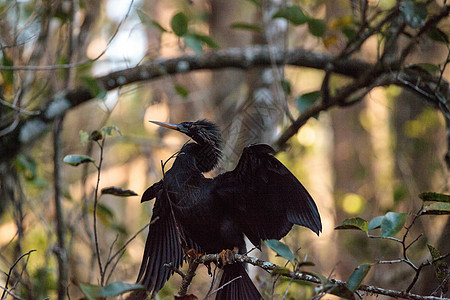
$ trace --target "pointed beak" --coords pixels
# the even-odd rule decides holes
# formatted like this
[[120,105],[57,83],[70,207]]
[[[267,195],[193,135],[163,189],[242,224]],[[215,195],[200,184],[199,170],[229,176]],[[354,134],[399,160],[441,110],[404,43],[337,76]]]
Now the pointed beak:
[[150,122],[163,127],[179,131],[182,131],[182,126],[178,124],[174,124],[162,122],[154,121],[148,121]]

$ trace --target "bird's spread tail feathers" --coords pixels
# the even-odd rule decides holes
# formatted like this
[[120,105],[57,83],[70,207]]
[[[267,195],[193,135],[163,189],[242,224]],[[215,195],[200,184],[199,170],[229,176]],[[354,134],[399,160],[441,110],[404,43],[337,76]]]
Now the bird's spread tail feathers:
[[223,267],[223,273],[216,296],[215,300],[261,300],[262,298],[260,294],[247,273],[243,264],[241,263],[235,263]]

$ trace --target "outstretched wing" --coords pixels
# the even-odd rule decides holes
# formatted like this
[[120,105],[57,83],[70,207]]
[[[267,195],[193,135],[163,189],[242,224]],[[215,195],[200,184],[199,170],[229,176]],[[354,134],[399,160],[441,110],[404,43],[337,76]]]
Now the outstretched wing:
[[148,293],[152,292],[152,299],[173,273],[173,270],[163,265],[171,263],[174,268],[179,268],[183,262],[183,253],[182,248],[179,242],[178,231],[174,219],[171,214],[171,210],[163,191],[163,183],[160,181],[147,189],[142,198],[141,202],[147,201],[156,197],[156,201],[153,209],[153,213],[144,251],[143,258],[138,277],[137,282],[145,286]]
[[308,192],[292,173],[279,161],[271,154],[275,152],[270,146],[263,144],[256,144],[245,148],[238,164],[234,170],[218,176],[214,179],[214,192],[226,204],[236,211],[243,231],[255,246],[260,247],[260,239],[280,239],[288,233],[294,224],[308,227],[318,235],[322,228],[319,212],[314,201]]

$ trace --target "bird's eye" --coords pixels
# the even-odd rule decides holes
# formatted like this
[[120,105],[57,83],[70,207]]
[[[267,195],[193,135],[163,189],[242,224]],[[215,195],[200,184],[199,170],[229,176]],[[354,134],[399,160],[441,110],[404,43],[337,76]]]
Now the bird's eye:
[[189,129],[193,126],[192,125],[190,122],[182,122],[181,124],[184,128]]

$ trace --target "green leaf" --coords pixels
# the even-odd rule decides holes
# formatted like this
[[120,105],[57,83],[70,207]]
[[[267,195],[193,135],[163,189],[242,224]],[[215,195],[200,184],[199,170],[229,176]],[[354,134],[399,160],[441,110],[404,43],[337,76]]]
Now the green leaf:
[[424,207],[421,214],[424,215],[449,215],[450,213],[450,203],[444,202],[436,202],[425,206]]
[[286,93],[284,94],[290,95],[292,91],[291,84],[291,82],[290,81],[286,79],[282,79],[280,85],[281,83],[281,87],[282,87],[284,92]]
[[258,24],[242,22],[235,22],[237,23],[233,23],[230,27],[234,29],[246,30],[256,32],[262,32],[262,28]]
[[96,285],[89,284],[85,283],[80,284],[81,289],[84,295],[90,300],[94,300],[98,298],[121,295],[122,294],[131,291],[139,290],[143,290],[145,287],[140,284],[131,284],[123,282],[113,282],[103,287]]
[[431,245],[427,244],[427,246],[432,257],[432,259],[435,259],[440,257],[441,255],[439,250],[435,248]]
[[384,219],[384,216],[379,216],[374,218],[369,222],[368,229],[370,230],[375,229],[380,227],[383,219]]
[[[447,262],[443,259],[441,259],[433,263],[433,265],[436,277],[439,281],[441,284],[446,278],[446,271],[448,270],[448,266]],[[428,244],[427,245],[427,246],[431,255],[433,260],[438,258],[442,256],[439,250]]]
[[103,139],[103,133],[98,130],[94,130],[94,132],[93,130],[89,136],[89,140],[94,141],[98,141]]
[[252,3],[253,4],[258,7],[261,7],[261,4],[259,0],[247,0],[247,1]]
[[156,28],[160,30],[162,32],[169,32],[169,30],[168,30],[164,27],[158,22],[154,20],[151,20],[151,25]]
[[99,83],[94,77],[90,76],[84,76],[83,75],[82,80],[87,87],[92,96],[99,99],[103,99],[106,95],[106,90],[100,87]]
[[[2,70],[0,71],[3,78],[3,84],[8,85],[12,85],[14,81],[14,74],[13,70]],[[2,56],[1,65],[4,66],[12,67],[13,65],[13,61],[7,57],[7,53],[6,52],[2,50]]]
[[111,219],[114,218],[114,214],[112,210],[107,206],[101,203],[98,203],[97,206],[97,211],[100,215],[104,214],[102,215],[106,216]]
[[184,41],[185,45],[193,50],[197,55],[201,55],[203,52],[203,50],[201,42],[195,36],[191,35],[188,35],[184,36]]
[[81,130],[79,131],[80,141],[83,145],[86,144],[89,138],[89,134],[85,131],[83,130]]
[[182,12],[178,12],[180,13],[175,14],[172,19],[170,24],[173,31],[176,35],[180,37],[184,36],[187,32],[188,26],[188,19],[186,15]]
[[345,35],[348,40],[352,40],[356,35],[357,31],[353,28],[349,26],[344,26],[343,28],[342,26],[341,32]]
[[424,71],[429,73],[433,75],[439,74],[441,70],[439,66],[434,64],[428,63],[419,63],[410,66],[408,67],[415,69],[419,69],[420,71]]
[[424,192],[420,194],[419,193],[419,198],[420,198],[424,201],[445,202],[448,203],[450,203],[450,195],[443,194],[432,192]]
[[108,194],[117,196],[122,197],[137,196],[138,194],[131,190],[127,189],[127,190],[117,187],[105,187],[107,188],[102,188],[101,193],[102,194]]
[[417,28],[423,24],[427,16],[427,8],[426,3],[412,0],[403,1],[400,7],[401,14],[405,20],[408,25],[413,28]]
[[339,230],[354,229],[363,231],[367,233],[368,231],[368,223],[367,221],[363,219],[358,217],[353,217],[355,218],[351,218],[344,220],[342,224],[336,227],[335,226],[335,230]]
[[308,26],[308,28],[311,34],[317,37],[322,37],[326,31],[326,26],[323,20],[311,18],[307,20]]
[[403,227],[405,223],[406,219],[406,213],[402,213],[388,212],[384,217],[381,223],[381,236],[384,237],[388,237],[393,236],[399,232]]
[[177,94],[183,98],[187,98],[187,97],[189,94],[189,92],[184,86],[180,85],[174,85],[174,88]]
[[308,261],[304,261],[297,264],[297,266],[298,268],[306,266],[315,266],[315,263]]
[[272,239],[264,241],[265,244],[280,256],[290,261],[294,261],[295,257],[294,255],[287,245],[279,241],[274,239]]
[[127,227],[122,224],[120,224],[112,223],[110,227],[112,229],[116,231],[121,234],[126,235],[128,235],[128,233],[126,228]]
[[330,294],[346,299],[354,300],[355,298],[353,292],[348,289],[345,285],[339,285],[335,283],[326,283],[325,285],[324,283],[323,291]]
[[352,272],[352,273],[348,279],[346,285],[350,291],[355,292],[356,290],[360,285],[362,281],[368,273],[371,267],[371,264],[363,264],[359,266]]
[[295,101],[296,101],[297,106],[300,111],[303,112],[307,109],[315,102],[321,97],[321,91],[313,91],[315,92],[306,93],[300,96],[296,97]]
[[136,12],[141,22],[142,23],[148,26],[151,24],[150,18],[147,15],[143,10],[139,8],[139,9],[136,10]]
[[274,269],[273,269],[271,273],[271,275],[289,275],[291,272],[291,270],[287,268],[283,267],[278,267]]
[[299,6],[293,5],[295,6],[289,6],[282,8],[277,12],[273,15],[273,18],[284,18],[290,22],[295,25],[300,25],[305,23],[309,20],[308,16],[305,15],[302,10]]
[[36,179],[38,174],[37,173],[37,164],[35,160],[23,154],[19,154],[14,161],[14,164],[18,171],[19,170],[23,174],[26,180],[31,181]]
[[219,46],[217,42],[212,38],[209,36],[196,33],[195,33],[190,34],[196,38],[196,39],[200,41],[204,44],[205,44],[211,48],[219,48]]
[[[98,203],[97,206],[97,211],[96,211],[98,219],[101,221],[104,226],[108,227],[112,226],[112,222],[114,219],[114,212],[107,206],[101,203]],[[93,213],[94,209],[93,205],[91,208],[90,206],[90,212]]]
[[161,24],[154,20],[151,20],[147,15],[142,9],[137,9],[137,13],[139,18],[141,22],[142,23],[148,27],[154,27],[158,29],[162,32],[168,32],[168,30],[164,28]]
[[95,160],[89,156],[85,155],[66,155],[63,160],[66,163],[73,166],[77,166],[81,164],[86,163],[95,162]]
[[[59,80],[63,81],[66,80],[69,73],[69,69],[65,68],[62,68],[57,70],[57,75],[58,73]],[[57,65],[60,65],[69,64],[69,61],[65,55],[60,55],[58,58]]]
[[111,125],[112,126],[107,126],[102,128],[102,130],[105,134],[111,136],[112,134],[113,129],[115,131],[120,135],[122,135],[121,131],[120,130],[117,126]]
[[447,45],[450,43],[448,35],[444,32],[438,28],[432,28],[431,30],[427,32],[427,36],[432,40],[434,41],[443,43]]

